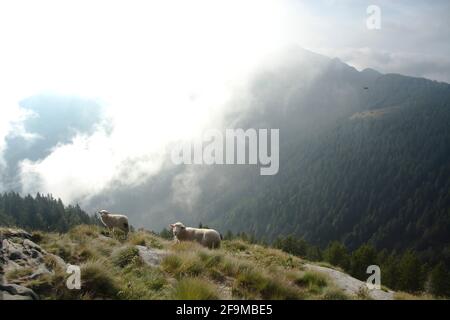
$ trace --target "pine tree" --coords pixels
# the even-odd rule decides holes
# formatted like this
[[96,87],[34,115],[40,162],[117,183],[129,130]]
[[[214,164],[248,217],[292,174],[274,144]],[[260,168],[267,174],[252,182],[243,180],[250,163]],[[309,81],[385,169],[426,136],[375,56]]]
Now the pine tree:
[[450,273],[443,263],[441,262],[433,268],[430,274],[430,293],[436,296],[441,297],[450,297]]
[[412,250],[407,250],[402,256],[399,263],[399,274],[398,289],[411,292],[418,292],[422,291],[424,287],[425,277],[424,268],[417,256]]
[[361,280],[367,279],[367,275],[366,271],[368,266],[377,264],[377,255],[375,250],[372,246],[365,244],[360,247],[355,251],[351,254],[350,269],[350,273],[355,277]]
[[349,268],[350,264],[350,259],[349,254],[345,246],[341,243],[337,241],[333,241],[335,242],[330,243],[324,253],[324,258],[325,256],[326,261],[333,265],[338,266],[346,270]]

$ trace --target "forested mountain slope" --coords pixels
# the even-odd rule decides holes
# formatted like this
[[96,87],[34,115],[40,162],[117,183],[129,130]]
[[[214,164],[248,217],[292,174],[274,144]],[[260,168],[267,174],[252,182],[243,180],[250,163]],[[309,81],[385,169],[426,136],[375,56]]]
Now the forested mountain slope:
[[[217,190],[204,192],[203,201],[207,206],[200,206],[201,221],[236,231],[251,231],[259,238],[273,239],[280,234],[293,234],[304,237],[307,241],[324,246],[332,240],[342,240],[351,250],[368,241],[379,248],[397,249],[414,248],[429,258],[450,256],[450,85],[438,82],[392,74],[384,75],[369,69],[359,72],[337,60],[328,60],[319,75],[299,92],[296,99],[280,99],[296,95],[297,82],[284,79],[275,92],[273,103],[255,104],[255,108],[242,123],[250,127],[265,127],[280,128],[280,173],[273,177],[259,177],[241,168],[227,168],[228,185],[239,191],[226,191],[222,194]],[[266,82],[273,86],[278,80],[272,74]],[[217,172],[205,176],[205,180],[219,176]],[[262,94],[267,94],[267,88],[259,88]]]

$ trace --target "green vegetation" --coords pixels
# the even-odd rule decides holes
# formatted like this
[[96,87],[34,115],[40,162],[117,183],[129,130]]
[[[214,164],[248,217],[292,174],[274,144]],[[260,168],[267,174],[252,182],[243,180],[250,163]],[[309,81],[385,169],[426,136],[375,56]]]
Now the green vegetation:
[[[450,85],[422,79],[390,74],[382,75],[375,72],[359,72],[342,63],[329,61],[330,66],[318,80],[298,91],[303,65],[294,67],[289,75],[285,73],[285,66],[256,78],[253,89],[255,104],[236,126],[278,128],[284,133],[280,143],[280,171],[273,177],[260,177],[250,168],[214,168],[209,175],[202,179],[202,200],[193,211],[198,213],[197,220],[226,229],[225,238],[231,239],[231,231],[239,234],[247,232],[240,237],[272,243],[286,251],[311,260],[321,261],[307,250],[302,239],[323,249],[337,239],[351,254],[365,244],[371,244],[379,252],[384,249],[398,260],[410,248],[420,261],[432,268],[442,262],[450,271]],[[346,270],[353,269],[347,257],[339,255],[329,260],[339,259],[337,265]],[[414,284],[402,278],[398,285],[413,290],[421,289],[422,283]],[[215,187],[211,181],[220,176],[226,177],[228,188]],[[394,284],[394,270],[390,270],[390,275],[383,278]],[[281,245],[276,237],[290,235]],[[361,90],[361,83],[366,83],[369,90]],[[360,275],[362,270],[351,270]]]
[[204,279],[198,278],[184,278],[177,282],[174,287],[171,293],[170,298],[177,300],[215,300],[219,298],[218,291],[216,287],[212,284]]
[[[351,253],[344,244],[338,241],[333,241],[323,250],[310,244],[303,239],[298,239],[292,235],[285,237],[278,237],[274,242],[274,246],[284,251],[311,261],[317,261],[319,257],[324,259],[316,264],[326,267],[342,270],[356,278],[364,281],[370,276],[366,272],[368,265],[380,265],[382,282],[385,287],[395,290],[417,294],[424,294],[426,290],[426,282],[430,284],[427,289],[429,294],[442,297],[450,297],[450,275],[449,268],[442,262],[432,268],[421,260],[415,251],[407,250],[402,253],[389,253],[386,249],[379,252],[372,246],[368,244],[363,244]],[[242,240],[242,232],[237,239],[230,231],[227,236],[234,241],[224,242],[227,249],[237,252],[249,250],[249,243]],[[274,249],[264,248],[264,257],[259,262],[266,261],[265,267],[270,266],[270,260],[276,260],[278,264],[287,266],[295,264],[292,258],[282,261],[269,254]]]
[[[96,224],[95,217],[91,217],[81,209],[78,205],[65,207],[60,199],[56,200],[51,195],[43,196],[38,193],[34,198],[31,196],[22,197],[17,193],[6,193],[0,194],[0,225],[7,226],[13,226],[25,228],[32,230],[39,230],[65,232],[75,225],[84,224]],[[37,238],[40,235],[36,234]]]
[[[26,280],[27,284],[48,298],[87,299],[91,298],[122,299],[162,299],[175,296],[174,285],[184,279],[189,278],[200,283],[209,282],[213,287],[226,288],[219,297],[235,298],[300,299],[330,299],[344,295],[323,275],[303,270],[303,259],[313,261],[318,265],[342,270],[363,281],[367,279],[366,269],[368,265],[379,265],[381,269],[382,284],[387,288],[421,296],[431,295],[439,297],[450,297],[450,275],[446,263],[425,264],[413,249],[402,252],[377,251],[372,245],[364,244],[351,252],[342,242],[332,241],[324,250],[292,235],[277,238],[270,248],[265,243],[259,244],[255,237],[242,232],[234,236],[232,232],[227,232],[227,240],[223,241],[221,249],[209,250],[196,243],[186,242],[175,244],[151,232],[143,230],[130,233],[126,240],[121,234],[111,233],[104,228],[94,224],[83,224],[72,227],[65,233],[49,233],[37,230],[32,232],[32,239],[49,252],[61,257],[68,263],[82,266],[86,284],[80,292],[68,291],[62,283],[67,276],[63,270],[59,270],[57,261],[51,256],[46,256],[45,263],[50,270],[57,270],[51,275],[46,275],[34,280]],[[149,267],[140,259],[137,245],[167,251],[159,267]],[[8,272],[5,276],[11,281],[21,282],[34,271],[26,268]],[[38,196],[35,201],[49,201],[57,206],[60,202]],[[353,298],[364,299],[370,298],[365,292],[361,292]],[[15,199],[14,193],[1,199]],[[181,294],[184,285],[180,284],[180,288],[177,294]]]
[[132,246],[126,246],[128,247],[120,248],[116,251],[118,252],[113,253],[112,258],[112,263],[117,266],[123,268],[133,262],[134,260],[139,259],[139,252],[137,248]]
[[322,291],[321,290],[325,287],[326,287],[329,282],[325,275],[321,274],[322,273],[307,271],[309,272],[306,272],[301,276],[295,279],[294,282],[298,286],[306,288],[310,291],[317,292],[317,293]]
[[[80,225],[71,229],[66,233],[39,233],[39,242],[42,248],[51,253],[62,254],[67,262],[81,266],[81,290],[68,290],[65,285],[68,276],[53,255],[45,256],[45,265],[53,272],[33,279],[23,279],[33,271],[24,269],[6,274],[8,279],[15,279],[21,284],[32,289],[44,299],[329,299],[334,291],[334,297],[344,296],[327,277],[317,272],[303,271],[303,260],[280,250],[250,243],[240,239],[224,241],[221,249],[210,250],[192,242],[173,243],[146,231],[136,231],[126,241],[105,236],[101,227],[89,225]],[[141,246],[144,242],[150,248],[161,250],[164,254],[159,265],[151,266],[146,264],[139,255],[136,243]],[[156,244],[156,248],[149,245]]]

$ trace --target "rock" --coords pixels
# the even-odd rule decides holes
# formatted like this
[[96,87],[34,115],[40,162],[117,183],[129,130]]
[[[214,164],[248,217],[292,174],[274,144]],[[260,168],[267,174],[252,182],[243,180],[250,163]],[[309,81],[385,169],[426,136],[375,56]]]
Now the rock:
[[[11,300],[20,300],[39,299],[38,295],[32,290],[22,285],[27,281],[37,279],[43,275],[53,273],[55,267],[66,268],[66,264],[63,259],[47,252],[31,240],[31,235],[25,231],[20,229],[17,230],[9,228],[10,229],[1,229],[0,264],[0,270],[2,275],[15,270],[27,268],[32,269],[32,274],[21,277],[10,279],[10,283],[3,282],[0,286],[0,298]],[[51,257],[57,266],[48,267],[45,263],[47,257]],[[7,281],[7,279],[2,280]]]
[[59,267],[65,270],[67,269],[67,265],[64,260],[60,257],[56,255],[49,253],[47,253],[47,255],[53,257],[53,258],[57,264],[58,266]]
[[31,252],[31,257],[35,259],[39,258],[41,255],[41,253],[36,250],[33,249],[29,252]]
[[41,252],[43,251],[41,247],[35,243],[27,239],[26,238],[23,242],[23,244],[26,248],[31,250],[35,250],[39,252]]
[[[2,293],[5,299],[5,295],[9,295],[13,296],[13,298],[16,296],[20,296],[26,299],[27,299],[28,296],[28,299],[37,300],[39,299],[38,295],[32,290],[28,288],[15,284],[0,284],[0,293]],[[22,299],[13,299],[16,300],[24,300]],[[15,298],[19,298],[21,297],[17,297]]]
[[26,239],[31,239],[32,237],[32,235],[22,229],[16,229],[6,228],[8,229],[3,229],[2,232],[1,236],[4,238],[10,238],[14,237]]
[[167,255],[167,251],[158,249],[149,248],[144,246],[138,245],[136,245],[136,247],[139,251],[139,255],[144,262],[145,263],[150,266],[158,266],[161,262],[162,258]]
[[25,257],[23,253],[19,250],[15,249],[11,249],[9,252],[8,257],[9,259],[14,260],[24,259]]
[[335,285],[346,293],[352,296],[356,296],[360,290],[364,290],[367,289],[368,294],[372,299],[379,300],[394,300],[394,291],[386,291],[378,289],[368,290],[365,282],[359,280],[347,274],[337,270],[325,267],[309,264],[305,264],[305,268],[311,270],[319,272],[325,274],[333,281]]
[[30,296],[12,295],[6,292],[1,292],[0,290],[0,300],[33,300]]

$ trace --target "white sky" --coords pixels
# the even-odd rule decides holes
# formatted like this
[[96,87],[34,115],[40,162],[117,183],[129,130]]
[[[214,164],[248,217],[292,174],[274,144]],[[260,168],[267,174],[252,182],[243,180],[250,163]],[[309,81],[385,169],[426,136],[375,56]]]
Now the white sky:
[[[429,10],[417,1],[378,1],[382,11],[382,30],[368,31],[365,26],[367,1],[228,0],[224,1],[205,0],[99,1],[94,0],[48,1],[0,0],[0,156],[5,146],[5,136],[18,128],[23,112],[18,106],[19,100],[43,92],[68,93],[97,99],[103,103],[107,117],[114,129],[110,136],[101,127],[91,136],[79,136],[70,144],[58,147],[48,158],[36,163],[24,161],[22,177],[25,187],[38,177],[43,180],[42,192],[50,192],[68,201],[99,192],[113,179],[119,178],[126,183],[137,183],[159,169],[161,149],[171,140],[192,136],[217,119],[231,92],[244,83],[248,73],[269,55],[289,45],[299,45],[317,52],[340,57],[358,68],[373,67],[383,72],[398,72],[450,81],[449,44],[443,44],[450,30],[446,12],[448,4],[437,0]],[[130,160],[134,163],[134,172],[122,172]],[[36,192],[31,187],[25,191]]]

